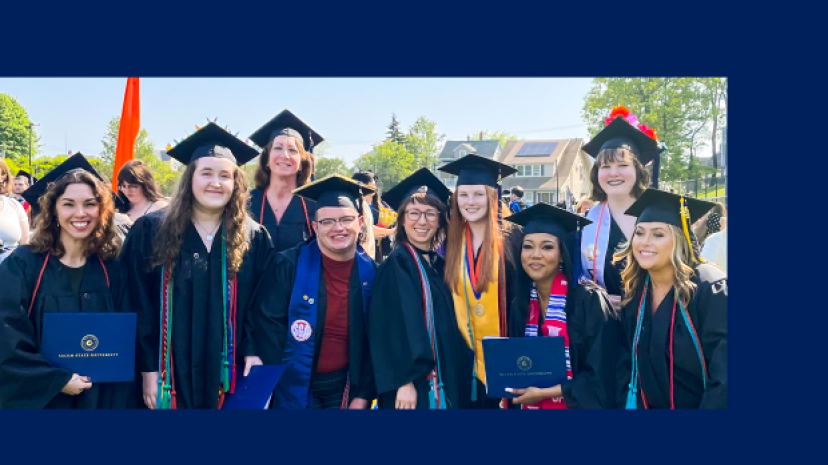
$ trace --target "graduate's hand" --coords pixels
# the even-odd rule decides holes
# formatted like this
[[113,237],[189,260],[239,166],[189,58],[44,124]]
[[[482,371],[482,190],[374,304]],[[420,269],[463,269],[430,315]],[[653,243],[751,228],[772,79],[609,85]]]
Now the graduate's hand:
[[368,407],[368,402],[366,399],[358,398],[358,397],[351,401],[351,402],[349,406],[349,409],[367,409]]
[[143,398],[146,406],[150,409],[156,409],[156,405],[158,390],[158,382],[159,372],[142,372],[143,384]]
[[395,406],[396,409],[416,409],[417,399],[417,393],[412,381],[399,388],[397,392]]
[[507,388],[506,391],[520,396],[512,400],[512,402],[518,404],[534,404],[546,399],[549,399],[553,397],[560,396],[561,387],[558,385],[554,387],[546,389],[544,389],[533,387],[522,389],[517,389]]
[[79,374],[75,373],[67,384],[62,388],[61,392],[73,396],[78,395],[83,392],[83,391],[92,387],[91,381],[88,377],[77,375]]
[[251,370],[253,366],[263,365],[261,358],[257,356],[245,356],[245,369],[243,375],[245,377],[247,377]]

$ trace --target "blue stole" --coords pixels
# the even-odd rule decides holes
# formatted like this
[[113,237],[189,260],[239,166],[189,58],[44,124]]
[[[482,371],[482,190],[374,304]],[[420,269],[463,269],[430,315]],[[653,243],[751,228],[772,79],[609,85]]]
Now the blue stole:
[[[604,279],[604,272],[606,253],[614,251],[608,251],[608,246],[612,217],[606,201],[593,207],[588,211],[586,217],[593,222],[583,228],[581,242],[581,249],[579,253],[581,262],[581,276],[594,281],[603,288],[607,288]],[[596,234],[599,236],[596,245]]]
[[[273,408],[284,409],[308,409],[313,403],[310,387],[315,349],[315,342],[318,325],[318,298],[322,259],[317,240],[313,240],[302,248],[298,260],[294,284],[291,294],[288,319],[288,334],[281,364],[287,367],[273,395]],[[375,270],[372,260],[359,246],[355,257],[362,289],[363,312],[367,321]]]

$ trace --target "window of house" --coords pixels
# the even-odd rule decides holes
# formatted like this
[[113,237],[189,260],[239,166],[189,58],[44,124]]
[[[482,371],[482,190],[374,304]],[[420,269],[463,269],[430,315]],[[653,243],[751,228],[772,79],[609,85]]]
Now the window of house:
[[521,177],[538,177],[542,176],[542,165],[515,165],[513,166],[517,171],[514,176]]
[[554,205],[555,201],[555,193],[545,192],[540,192],[536,193],[536,201],[539,202],[543,202],[549,204]]
[[466,150],[460,150],[458,153],[458,158],[466,156],[467,153]]

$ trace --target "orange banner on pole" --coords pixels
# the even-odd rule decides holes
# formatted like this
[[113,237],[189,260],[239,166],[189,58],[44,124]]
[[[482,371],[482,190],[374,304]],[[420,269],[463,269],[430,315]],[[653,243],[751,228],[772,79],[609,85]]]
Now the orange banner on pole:
[[140,127],[139,79],[138,77],[129,77],[127,82],[122,113],[120,122],[112,180],[112,188],[114,192],[118,192],[118,183],[117,176],[119,171],[123,166],[127,162],[134,158],[134,146]]

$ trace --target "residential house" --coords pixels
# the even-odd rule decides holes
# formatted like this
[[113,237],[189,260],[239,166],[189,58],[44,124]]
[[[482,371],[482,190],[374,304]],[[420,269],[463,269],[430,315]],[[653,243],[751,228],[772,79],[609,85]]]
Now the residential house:
[[519,172],[503,180],[502,187],[504,191],[518,185],[524,189],[524,201],[530,205],[540,202],[555,204],[559,199],[566,201],[568,206],[576,202],[583,196],[590,193],[590,184],[589,175],[593,160],[581,149],[584,142],[579,138],[571,139],[552,139],[508,141],[503,149],[498,161],[516,168]]

